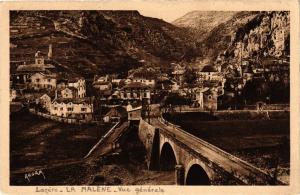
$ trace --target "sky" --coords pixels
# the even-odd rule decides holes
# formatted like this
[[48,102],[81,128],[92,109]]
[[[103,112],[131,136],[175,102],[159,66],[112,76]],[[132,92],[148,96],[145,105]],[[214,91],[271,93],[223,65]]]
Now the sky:
[[198,10],[202,8],[198,6],[192,6],[194,5],[188,2],[193,2],[190,0],[183,1],[173,0],[142,0],[144,1],[138,0],[128,0],[123,3],[124,2],[119,2],[115,4],[111,3],[115,1],[107,1],[102,4],[105,9],[107,9],[111,8],[116,10],[120,9],[124,10],[138,10],[140,14],[144,15],[145,16],[157,18],[162,19],[168,22],[172,22],[177,19],[181,17],[187,13],[191,11]]
[[212,10],[215,11],[219,10],[220,11],[235,11],[240,10],[245,7],[245,2],[247,2],[247,7],[254,6],[258,5],[260,0],[232,0],[228,1],[220,0],[102,0],[100,5],[98,9],[126,10],[138,10],[143,16],[153,17],[165,20],[167,22],[172,22],[188,13],[188,12],[201,10],[206,11]]
[[[181,6],[169,4],[165,5],[167,6],[160,6],[158,5],[154,7],[156,8],[150,9],[146,9],[148,8],[142,9],[138,9],[138,10],[142,15],[162,19],[168,22],[172,22],[177,19],[183,16],[187,13],[195,10],[195,8],[187,6]],[[152,5],[153,7],[153,4]]]

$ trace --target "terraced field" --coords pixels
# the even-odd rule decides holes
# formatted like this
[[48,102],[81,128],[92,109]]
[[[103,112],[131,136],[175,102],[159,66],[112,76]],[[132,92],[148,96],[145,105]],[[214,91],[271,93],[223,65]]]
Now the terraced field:
[[[11,182],[15,184],[24,182],[24,173],[30,172],[38,169],[45,170],[69,164],[79,163],[92,147],[106,131],[110,129],[112,125],[95,126],[91,125],[82,125],[80,126],[64,124],[41,118],[28,113],[19,113],[11,116],[10,127],[10,158]],[[21,181],[14,179],[21,176]]]

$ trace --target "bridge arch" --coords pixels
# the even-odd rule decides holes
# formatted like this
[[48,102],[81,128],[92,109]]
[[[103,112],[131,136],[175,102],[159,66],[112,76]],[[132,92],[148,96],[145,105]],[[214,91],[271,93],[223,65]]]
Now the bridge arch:
[[159,162],[160,166],[160,170],[165,171],[167,171],[174,170],[176,165],[178,161],[177,162],[176,154],[174,150],[169,142],[165,142],[162,147],[160,154],[160,158]]
[[198,164],[194,164],[187,170],[185,184],[188,185],[210,185],[210,179],[206,171]]
[[159,160],[160,140],[159,129],[155,129],[155,131],[152,143],[151,155],[149,169],[152,170],[159,170],[159,164],[160,164]]

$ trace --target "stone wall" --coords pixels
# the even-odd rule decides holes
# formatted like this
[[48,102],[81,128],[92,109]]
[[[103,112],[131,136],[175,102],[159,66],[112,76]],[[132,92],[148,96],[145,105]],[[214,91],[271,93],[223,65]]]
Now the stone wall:
[[289,111],[279,110],[259,111],[253,110],[228,110],[224,111],[218,111],[213,113],[213,115],[222,120],[249,120],[260,119],[264,120],[273,119],[289,119],[290,115],[290,113]]
[[140,120],[138,134],[139,138],[142,142],[146,149],[147,152],[146,161],[149,168],[150,165],[153,142],[153,140],[155,133],[155,127],[149,124],[143,120]]
[[91,121],[75,119],[71,118],[60,117],[51,115],[44,113],[36,111],[33,109],[29,109],[30,113],[40,116],[44,118],[50,119],[55,121],[71,124],[84,124],[91,123]]

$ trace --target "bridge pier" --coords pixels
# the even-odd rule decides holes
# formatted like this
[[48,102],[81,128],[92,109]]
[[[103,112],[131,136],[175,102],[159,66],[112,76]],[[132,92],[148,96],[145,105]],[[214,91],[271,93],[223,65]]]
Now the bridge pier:
[[184,185],[184,169],[183,165],[179,164],[178,163],[175,167],[175,181],[176,185]]

